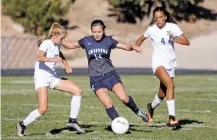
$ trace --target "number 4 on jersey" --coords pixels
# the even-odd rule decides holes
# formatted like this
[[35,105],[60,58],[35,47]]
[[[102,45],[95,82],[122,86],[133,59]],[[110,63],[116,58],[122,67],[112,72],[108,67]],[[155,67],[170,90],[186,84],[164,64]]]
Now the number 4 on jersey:
[[165,45],[165,42],[163,37],[161,40],[161,43]]

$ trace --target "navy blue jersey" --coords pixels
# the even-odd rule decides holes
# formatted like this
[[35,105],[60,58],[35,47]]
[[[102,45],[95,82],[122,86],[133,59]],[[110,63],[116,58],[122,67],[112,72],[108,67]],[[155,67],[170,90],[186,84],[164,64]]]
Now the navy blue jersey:
[[115,70],[114,66],[113,66],[111,61],[110,58],[111,49],[115,48],[117,46],[118,42],[119,41],[114,40],[111,36],[105,36],[99,41],[95,40],[93,36],[88,36],[90,37],[85,37],[79,40],[78,42],[80,46],[84,49],[85,49],[88,61],[88,69],[89,67],[88,73],[90,77],[94,76],[98,76],[103,75],[110,72]]

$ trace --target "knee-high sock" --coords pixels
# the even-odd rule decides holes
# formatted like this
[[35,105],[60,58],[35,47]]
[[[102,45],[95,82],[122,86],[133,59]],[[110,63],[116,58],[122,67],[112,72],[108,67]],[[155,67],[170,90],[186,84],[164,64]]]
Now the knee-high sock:
[[119,116],[115,108],[114,107],[113,105],[111,108],[107,108],[106,111],[109,117],[113,120],[118,117],[119,117]]
[[171,100],[167,100],[166,103],[167,101],[168,112],[169,116],[175,116],[175,99]]
[[129,100],[127,104],[126,102],[125,105],[131,109],[134,113],[137,113],[139,109],[131,96],[129,96]]
[[155,96],[153,101],[152,102],[151,106],[154,110],[163,100],[158,97],[158,92]]
[[26,126],[27,126],[31,123],[35,121],[37,118],[41,116],[41,115],[37,109],[33,111],[23,120],[23,124]]
[[79,113],[81,104],[82,96],[73,96],[71,102],[70,119],[71,118],[76,120]]

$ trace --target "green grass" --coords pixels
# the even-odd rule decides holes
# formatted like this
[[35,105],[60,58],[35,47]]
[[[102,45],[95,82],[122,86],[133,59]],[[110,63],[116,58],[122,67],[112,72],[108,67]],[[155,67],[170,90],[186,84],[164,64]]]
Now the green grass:
[[[153,127],[150,127],[127,108],[111,93],[113,100],[113,102],[120,116],[127,118],[131,125],[130,134],[116,135],[106,129],[111,123],[102,105],[90,89],[89,84],[89,80],[87,76],[82,76],[66,77],[72,80],[83,88],[84,92],[81,111],[79,115],[79,121],[88,133],[81,135],[76,134],[75,131],[62,131],[54,136],[44,135],[52,130],[64,128],[68,120],[70,108],[71,95],[59,91],[49,90],[49,108],[47,113],[26,129],[28,136],[20,138],[16,135],[16,130],[15,128],[18,121],[23,119],[33,110],[37,107],[37,100],[34,88],[33,77],[2,77],[1,80],[2,87],[1,96],[1,135],[2,139],[59,139],[63,140],[68,139],[79,139],[88,140],[86,139],[98,140],[105,139],[110,140],[114,139],[123,140],[179,140],[212,140],[217,139],[217,109],[216,105],[217,101],[217,75],[181,75],[175,77],[176,114],[177,118],[181,120],[182,124],[182,128],[176,131],[173,131],[169,128],[165,126],[168,120],[166,103],[164,102],[156,109],[153,123]],[[129,94],[133,96],[138,106],[144,108],[146,111],[146,104],[152,101],[155,94],[158,88],[159,81],[152,76],[141,75],[143,76],[121,76],[124,84]]]

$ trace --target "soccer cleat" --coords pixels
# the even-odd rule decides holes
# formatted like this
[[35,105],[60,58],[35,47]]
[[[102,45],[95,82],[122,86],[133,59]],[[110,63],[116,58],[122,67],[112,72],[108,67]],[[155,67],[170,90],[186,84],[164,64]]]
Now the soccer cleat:
[[67,124],[67,126],[75,129],[78,133],[83,134],[85,133],[85,130],[81,128],[79,124],[77,123],[79,122],[72,122],[70,118]]
[[141,117],[144,122],[149,122],[149,118],[147,114],[148,113],[146,113],[141,109],[140,108],[136,114],[137,116]]
[[23,123],[22,121],[20,122],[18,122],[17,127],[17,135],[23,137],[21,136],[25,136],[24,131],[26,127]]
[[153,113],[154,115],[154,110],[151,105],[151,103],[148,103],[147,106],[148,112],[147,113],[149,120],[149,121],[147,122],[152,123]]
[[173,130],[177,130],[178,129],[182,127],[180,126],[178,120],[177,119],[176,121],[174,116],[169,116],[169,126],[172,127]]

